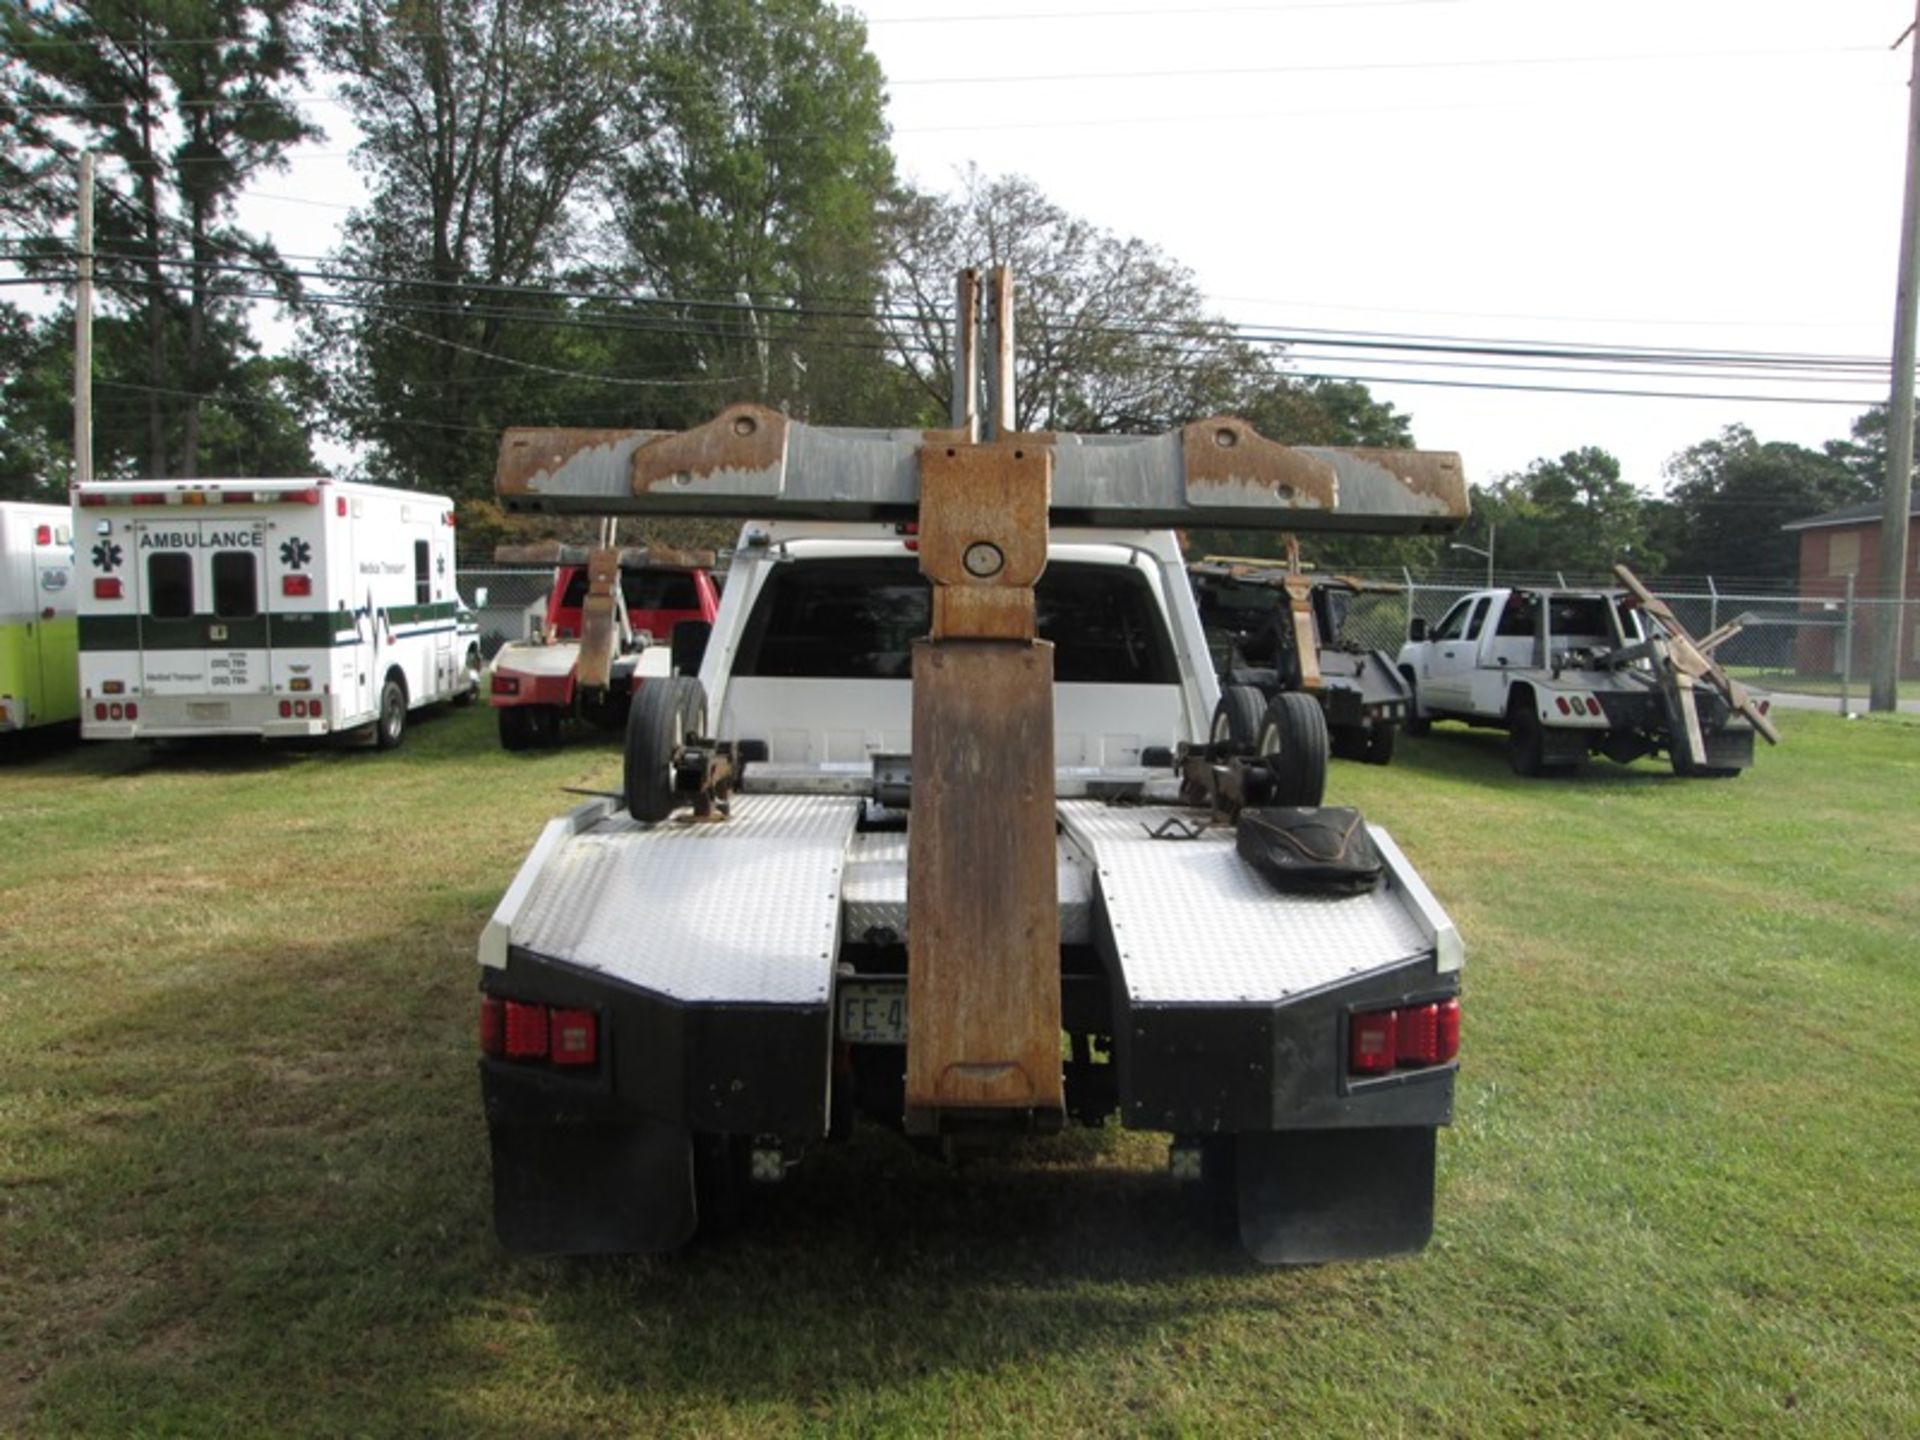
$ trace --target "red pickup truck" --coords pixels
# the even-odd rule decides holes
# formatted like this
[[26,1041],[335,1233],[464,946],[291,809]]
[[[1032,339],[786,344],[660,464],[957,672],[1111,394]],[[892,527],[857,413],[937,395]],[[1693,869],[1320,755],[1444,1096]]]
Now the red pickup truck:
[[629,548],[619,552],[619,596],[626,622],[615,639],[606,686],[581,683],[580,665],[590,581],[587,549],[581,547],[545,546],[502,549],[501,560],[539,558],[557,564],[542,627],[537,635],[503,646],[494,658],[489,698],[497,713],[501,745],[510,751],[559,744],[564,720],[575,717],[616,732],[624,726],[632,696],[643,680],[642,656],[651,648],[669,652],[681,627],[691,625],[685,640],[702,639],[718,613],[718,589],[712,576],[712,553]]

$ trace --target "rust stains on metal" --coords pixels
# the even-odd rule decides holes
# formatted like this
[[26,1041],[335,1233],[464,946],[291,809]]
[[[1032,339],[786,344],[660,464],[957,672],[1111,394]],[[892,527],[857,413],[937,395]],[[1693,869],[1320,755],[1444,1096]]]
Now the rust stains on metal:
[[596,451],[610,452],[623,443],[630,443],[641,433],[631,429],[586,428],[514,427],[504,431],[496,471],[496,493],[505,496],[538,495],[543,488],[540,482],[583,455]]
[[1346,447],[1346,452],[1356,458],[1376,465],[1404,483],[1415,493],[1442,501],[1448,512],[1464,517],[1468,512],[1467,489],[1461,457],[1456,452],[1367,447]]
[[1056,1118],[1064,1103],[1060,1049],[1061,997],[1056,866],[1052,645],[987,640],[916,641],[913,662],[913,809],[909,835],[909,936],[906,1121],[910,1132],[936,1132],[942,1109],[1020,1109]]
[[1334,510],[1339,496],[1336,471],[1323,460],[1265,438],[1248,423],[1234,416],[1218,416],[1188,424],[1181,432],[1187,490],[1194,503],[1205,506],[1210,500],[1209,491],[1267,491],[1278,505],[1290,508]]
[[709,422],[684,431],[664,433],[636,449],[632,459],[632,493],[637,496],[727,472],[759,473],[781,466],[786,452],[788,420],[784,415],[764,407],[743,403],[727,408]]

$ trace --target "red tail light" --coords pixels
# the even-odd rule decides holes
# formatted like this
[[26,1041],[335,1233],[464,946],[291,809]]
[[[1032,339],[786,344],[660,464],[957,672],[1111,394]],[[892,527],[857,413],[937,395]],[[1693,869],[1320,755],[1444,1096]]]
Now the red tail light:
[[128,721],[133,721],[138,719],[139,710],[136,702],[128,702],[125,706],[125,716]]
[[1556,705],[1559,711],[1563,715],[1568,715],[1571,711],[1571,707],[1569,701],[1565,696],[1556,697]]
[[342,496],[336,496],[336,515],[342,517],[346,516],[348,512],[348,506],[346,497]]
[[93,584],[94,599],[115,600],[122,598],[123,588],[121,579],[117,577],[95,577]]
[[594,1067],[598,1058],[598,1029],[596,1013],[585,1009],[556,1007],[483,995],[480,1022],[481,1051],[489,1057],[520,1061],[547,1061],[555,1067]]
[[96,703],[93,708],[94,718],[98,721],[105,721],[107,718],[107,706],[103,703]]
[[1427,1004],[1408,1007],[1399,1012],[1397,1041],[1395,1049],[1396,1064],[1434,1064],[1438,1058],[1438,1004]]
[[594,1014],[590,1011],[554,1009],[551,1013],[551,1059],[553,1064],[561,1066],[590,1066],[595,1063],[597,1047],[597,1028]]
[[291,718],[292,714],[292,702],[282,699],[278,705],[278,711],[281,718]]
[[1425,1067],[1449,1063],[1458,1057],[1460,1028],[1460,1005],[1457,997],[1354,1015],[1350,1019],[1349,1072],[1356,1075],[1373,1076],[1388,1074],[1400,1067]]
[[505,1056],[510,1059],[538,1059],[547,1057],[549,1040],[548,1012],[546,1006],[509,1000],[505,1002]]
[[310,596],[312,592],[312,577],[304,574],[288,574],[283,577],[283,595],[303,597]]
[[35,544],[41,546],[52,545],[52,527],[45,525],[36,526],[35,535]]
[[518,695],[520,687],[519,680],[516,676],[501,674],[496,674],[492,679],[491,685],[492,693],[503,695]]
[[1397,1011],[1390,1010],[1352,1016],[1349,1060],[1350,1070],[1357,1074],[1385,1074],[1394,1068],[1397,1048]]

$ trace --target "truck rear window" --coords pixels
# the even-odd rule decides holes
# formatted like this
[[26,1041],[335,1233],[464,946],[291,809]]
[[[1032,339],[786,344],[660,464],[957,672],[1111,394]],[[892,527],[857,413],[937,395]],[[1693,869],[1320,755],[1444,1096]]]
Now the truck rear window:
[[[697,611],[700,607],[699,595],[693,575],[685,572],[623,569],[621,575],[622,593],[630,610],[674,610]],[[574,570],[561,600],[561,608],[576,609],[582,607],[590,584],[587,570],[582,567]]]
[[[737,653],[734,673],[740,676],[875,679],[910,679],[912,644],[930,630],[930,588],[913,558],[880,558],[811,562],[776,567],[757,598]],[[1037,626],[1040,637],[1055,643],[1055,677],[1060,683],[1173,684],[1179,679],[1171,645],[1156,601],[1143,574],[1124,567],[1056,562],[1049,565],[1037,588]]]

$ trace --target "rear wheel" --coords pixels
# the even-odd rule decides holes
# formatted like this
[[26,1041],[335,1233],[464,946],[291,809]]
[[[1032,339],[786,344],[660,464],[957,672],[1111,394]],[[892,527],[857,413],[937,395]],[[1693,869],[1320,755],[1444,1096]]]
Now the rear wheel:
[[1246,749],[1256,745],[1267,706],[1266,697],[1257,689],[1249,686],[1229,685],[1223,688],[1213,716],[1209,737],[1210,743],[1217,745],[1225,742],[1237,749]]
[[1510,765],[1515,774],[1524,777],[1537,777],[1546,771],[1544,728],[1530,701],[1520,700],[1510,706],[1508,718],[1508,752]]
[[478,647],[470,647],[467,651],[451,702],[457,706],[471,705],[480,692],[483,669],[482,659]]
[[408,698],[404,682],[396,671],[388,675],[382,687],[379,708],[374,729],[375,744],[378,749],[385,750],[396,748],[400,744],[404,734],[408,710]]
[[498,709],[497,714],[500,743],[505,750],[515,752],[527,750],[534,742],[534,730],[531,706],[512,706]]
[[1362,758],[1366,763],[1383,766],[1390,763],[1395,749],[1398,726],[1391,723],[1377,723],[1367,739]]
[[629,812],[636,821],[656,822],[667,817],[677,805],[676,760],[689,737],[699,734],[705,724],[705,693],[698,681],[689,677],[671,676],[649,680],[632,702],[626,731],[624,765],[624,791]]
[[1271,803],[1296,806],[1319,806],[1324,796],[1330,745],[1324,713],[1313,697],[1299,692],[1281,692],[1267,706],[1260,728],[1256,751],[1275,780]]

